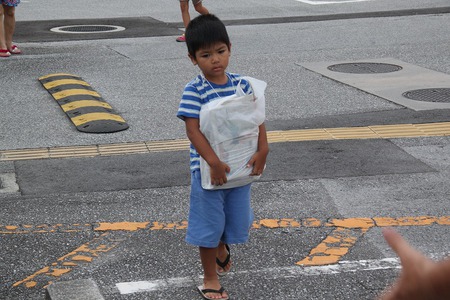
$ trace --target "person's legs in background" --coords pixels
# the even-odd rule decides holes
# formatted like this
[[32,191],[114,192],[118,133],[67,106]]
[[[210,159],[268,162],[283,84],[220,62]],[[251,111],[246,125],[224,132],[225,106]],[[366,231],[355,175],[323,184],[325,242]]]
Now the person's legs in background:
[[15,7],[13,6],[4,6],[4,24],[5,40],[6,46],[10,53],[13,54],[20,54],[21,52],[19,48],[15,45],[13,43],[13,35],[15,31],[15,23],[16,25],[15,16]]
[[209,12],[207,8],[203,6],[202,1],[194,1],[194,7],[197,12],[202,15],[208,14]]
[[[189,1],[187,0],[180,0],[180,6],[184,28],[186,28],[190,21],[189,6]],[[185,37],[183,33],[182,35],[177,38],[176,41],[179,42],[185,42]]]
[[[0,4],[0,57],[8,57],[11,55],[9,51],[7,49],[5,34],[4,23],[4,5]],[[1,0],[0,2],[1,4]]]
[[[185,28],[187,27],[190,21],[189,5],[189,1],[187,0],[180,0],[180,5],[182,16],[183,23]],[[202,1],[200,0],[192,0],[195,9],[199,14],[204,15],[209,13],[208,9],[202,5]],[[177,38],[176,41],[181,42],[185,42],[185,37],[183,33],[182,35]]]

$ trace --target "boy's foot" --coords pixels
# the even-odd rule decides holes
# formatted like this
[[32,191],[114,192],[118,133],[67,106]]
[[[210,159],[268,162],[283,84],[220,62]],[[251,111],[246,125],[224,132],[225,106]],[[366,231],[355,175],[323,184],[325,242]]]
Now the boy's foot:
[[220,276],[224,276],[229,273],[229,272],[231,268],[231,263],[230,258],[231,260],[231,254],[229,246],[227,244],[223,244],[223,247],[220,248],[218,252],[218,256],[216,259],[217,269],[216,273]]
[[176,41],[179,42],[185,42],[186,40],[185,39],[185,35],[183,34],[177,38]]
[[198,290],[204,299],[211,300],[218,299],[223,300],[227,300],[230,298],[223,287],[221,287],[218,289],[205,288],[205,285],[201,285],[203,286],[198,286]]
[[0,49],[0,57],[7,57],[11,56],[11,53],[6,49]]
[[11,54],[20,54],[23,52],[16,46],[18,45],[12,45],[11,49],[8,49]]

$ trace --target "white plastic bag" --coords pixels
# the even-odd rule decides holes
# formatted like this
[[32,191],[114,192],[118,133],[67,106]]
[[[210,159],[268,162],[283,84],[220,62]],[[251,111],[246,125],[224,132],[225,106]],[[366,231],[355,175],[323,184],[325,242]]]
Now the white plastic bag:
[[200,113],[200,129],[221,161],[225,162],[230,167],[230,171],[227,175],[227,183],[221,186],[216,186],[211,184],[210,167],[204,159],[200,156],[200,167],[203,189],[226,189],[245,185],[259,178],[261,176],[250,176],[253,167],[247,167],[248,162],[257,150],[258,144],[259,125],[263,123],[265,119],[265,102],[264,91],[267,85],[265,82],[251,77],[242,77],[251,83],[253,94],[246,95],[238,83],[236,94],[216,100],[202,106]]

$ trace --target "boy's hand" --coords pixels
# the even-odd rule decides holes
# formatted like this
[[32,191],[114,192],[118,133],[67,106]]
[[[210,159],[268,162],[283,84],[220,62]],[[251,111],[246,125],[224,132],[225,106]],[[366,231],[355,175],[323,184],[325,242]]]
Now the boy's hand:
[[269,152],[266,129],[264,123],[259,126],[258,145],[258,149],[248,162],[247,167],[252,167],[252,171],[250,176],[259,176],[263,173],[266,163],[267,156]]
[[262,175],[263,172],[265,167],[266,162],[267,152],[265,155],[262,151],[257,151],[248,162],[247,167],[251,167],[253,168],[251,173],[250,176],[258,176]]
[[225,163],[221,161],[217,162],[219,163],[210,166],[211,182],[211,184],[218,186],[220,186],[226,183],[227,183],[227,178],[226,174],[230,172],[230,167]]

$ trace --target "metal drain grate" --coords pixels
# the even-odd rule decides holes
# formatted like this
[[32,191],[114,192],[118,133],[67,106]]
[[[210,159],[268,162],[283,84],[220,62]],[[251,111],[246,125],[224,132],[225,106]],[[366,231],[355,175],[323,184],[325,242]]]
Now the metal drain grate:
[[450,101],[450,88],[430,88],[428,89],[421,89],[408,91],[402,94],[405,97],[409,99],[420,101],[432,102],[449,103]]
[[397,65],[381,63],[367,63],[361,62],[363,63],[345,63],[332,65],[327,67],[330,70],[335,72],[346,73],[362,74],[385,73],[395,72],[402,69],[402,67]]
[[120,26],[110,25],[69,25],[71,26],[66,26],[56,27],[51,29],[52,32],[63,33],[97,33],[116,32],[125,30],[125,28]]

